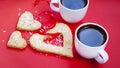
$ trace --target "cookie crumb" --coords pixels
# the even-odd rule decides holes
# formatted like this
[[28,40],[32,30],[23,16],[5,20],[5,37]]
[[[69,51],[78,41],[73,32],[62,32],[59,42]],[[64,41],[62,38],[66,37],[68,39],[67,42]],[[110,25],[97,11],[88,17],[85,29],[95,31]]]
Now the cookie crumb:
[[3,30],[3,33],[7,32],[5,31],[7,30]]
[[48,56],[48,54],[45,54],[45,56]]
[[38,11],[35,11],[35,13],[38,13]]
[[22,15],[20,14],[22,13],[18,13],[18,16]]
[[29,35],[32,35],[34,33],[30,32],[29,31]]
[[54,16],[54,14],[51,14],[51,16]]
[[2,40],[3,44],[5,41],[6,40]]
[[23,9],[19,8],[17,9],[20,11]]

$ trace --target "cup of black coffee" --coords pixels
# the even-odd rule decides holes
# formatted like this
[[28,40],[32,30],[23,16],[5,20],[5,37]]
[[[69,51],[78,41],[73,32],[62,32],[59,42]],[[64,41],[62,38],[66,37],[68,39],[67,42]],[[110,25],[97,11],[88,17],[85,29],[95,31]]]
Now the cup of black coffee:
[[[67,22],[72,23],[76,23],[83,19],[86,14],[89,4],[89,0],[51,0],[50,5],[51,9],[55,11],[55,12],[59,12],[63,19]],[[57,7],[53,4],[55,3],[59,5],[59,7]]]
[[108,54],[107,53],[104,49],[105,48],[108,41],[108,37],[109,39],[108,34],[108,33],[105,28],[98,24],[94,23],[90,23],[92,22],[88,23],[85,23],[81,25],[76,29],[75,36],[75,46],[77,51],[82,57],[90,59],[94,58],[96,61],[102,64],[106,62],[109,58]]

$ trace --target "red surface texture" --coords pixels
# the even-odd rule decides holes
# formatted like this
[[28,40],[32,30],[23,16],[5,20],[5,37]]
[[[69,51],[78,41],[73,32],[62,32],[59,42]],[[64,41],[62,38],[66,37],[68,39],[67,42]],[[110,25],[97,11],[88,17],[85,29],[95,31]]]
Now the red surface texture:
[[[63,21],[63,20],[58,13],[55,12],[50,9],[49,4],[50,0],[37,0],[40,1],[35,4],[33,3],[36,1],[32,0],[0,0],[0,68],[120,68],[120,63],[119,65],[120,59],[120,52],[119,54],[120,48],[120,25],[120,0],[90,0],[90,3],[88,11],[84,19],[81,21],[75,24],[69,24]],[[23,13],[25,11],[30,11],[33,13],[34,17],[36,17],[42,13],[46,12],[46,15],[49,15],[49,13],[53,15],[53,17],[52,19],[44,15],[42,16],[43,18],[43,22],[49,21],[47,22],[50,23],[54,21],[52,20],[56,20],[58,22],[63,22],[69,26],[70,26],[71,29],[74,37],[74,33],[76,28],[81,24],[87,22],[95,22],[105,27],[107,30],[109,34],[109,41],[106,48],[105,49],[109,55],[109,59],[107,63],[103,64],[102,65],[97,63],[94,59],[90,59],[90,60],[82,58],[83,57],[79,56],[75,49],[74,44],[73,42],[73,50],[74,56],[72,59],[65,57],[59,56],[57,55],[40,52],[38,52],[34,50],[28,45],[27,46],[25,49],[21,50],[10,48],[7,47],[7,42],[11,33],[16,30],[17,20],[18,22],[19,15]],[[28,37],[28,33],[24,31],[23,36],[27,39]],[[46,17],[48,18],[45,18]]]

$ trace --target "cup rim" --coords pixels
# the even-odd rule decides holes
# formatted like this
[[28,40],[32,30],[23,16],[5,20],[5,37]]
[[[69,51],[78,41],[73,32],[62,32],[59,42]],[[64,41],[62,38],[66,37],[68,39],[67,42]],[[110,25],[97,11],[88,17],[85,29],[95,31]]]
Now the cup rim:
[[[84,23],[78,26],[76,30],[75,31],[75,39],[81,44],[86,47],[92,48],[105,47],[108,41],[109,37],[107,30],[102,26],[96,23],[91,22],[88,22]],[[107,37],[104,43],[99,46],[94,46],[96,47],[89,46],[85,44],[80,41],[79,40],[77,36],[77,33],[79,29],[83,26],[88,25],[89,24],[94,25],[99,27],[103,29],[106,34]]]
[[70,9],[62,5],[61,0],[59,0],[59,2],[60,6],[61,6],[66,9],[70,11],[80,11],[87,8],[89,5],[89,0],[87,0],[87,3],[85,7],[78,9],[72,10],[74,9]]

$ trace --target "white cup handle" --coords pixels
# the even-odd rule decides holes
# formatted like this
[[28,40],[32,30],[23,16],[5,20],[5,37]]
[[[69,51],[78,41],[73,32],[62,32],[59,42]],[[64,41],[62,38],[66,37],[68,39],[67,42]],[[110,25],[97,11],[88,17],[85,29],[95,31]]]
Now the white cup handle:
[[50,4],[50,8],[53,10],[57,12],[59,12],[59,7],[54,6],[53,2],[54,3],[55,3],[59,4],[59,0],[51,0]]
[[103,64],[108,61],[109,57],[105,50],[103,49],[99,51],[99,55],[96,57],[95,58],[95,59],[98,63]]

